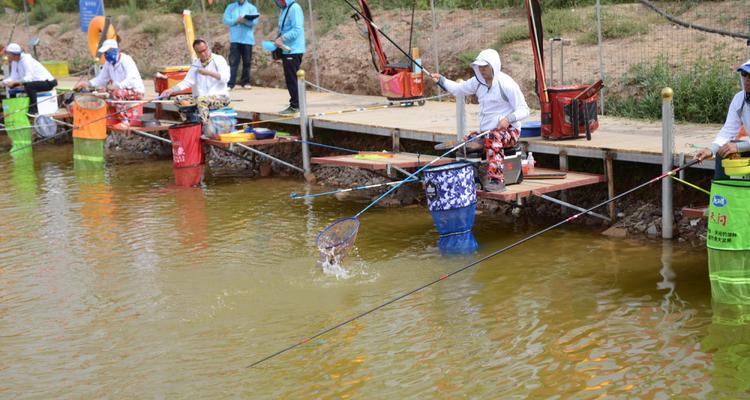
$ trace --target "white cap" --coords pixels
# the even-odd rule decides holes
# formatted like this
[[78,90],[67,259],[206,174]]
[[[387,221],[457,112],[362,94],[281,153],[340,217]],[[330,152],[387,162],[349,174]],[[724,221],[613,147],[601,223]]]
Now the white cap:
[[112,39],[108,39],[103,42],[101,47],[98,50],[99,53],[104,53],[109,50],[112,49],[117,49],[118,47],[116,40]]
[[489,62],[485,60],[481,59],[483,60],[474,60],[472,63],[472,65],[482,66],[486,66],[489,65]]
[[6,47],[5,52],[8,53],[17,54],[21,54],[22,52],[21,46],[15,43],[11,43]]

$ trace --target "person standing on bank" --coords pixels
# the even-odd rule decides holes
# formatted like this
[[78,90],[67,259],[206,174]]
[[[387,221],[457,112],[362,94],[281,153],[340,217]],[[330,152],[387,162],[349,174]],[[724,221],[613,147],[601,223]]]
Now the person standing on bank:
[[255,43],[254,34],[254,28],[257,23],[260,16],[256,7],[247,0],[236,0],[228,5],[223,16],[223,23],[229,27],[230,39],[230,50],[229,54],[230,76],[228,83],[229,90],[235,88],[240,61],[242,62],[242,72],[239,82],[239,86],[245,89],[251,89],[251,67],[253,47]]
[[709,147],[699,150],[695,155],[696,159],[702,160],[716,157],[716,164],[715,168],[714,179],[718,180],[723,179],[728,179],[721,165],[721,160],[735,154],[739,154],[744,157],[750,157],[750,142],[748,142],[747,137],[740,139],[740,130],[744,127],[745,131],[750,131],[750,59],[735,70],[740,74],[742,86],[742,90],[735,94],[729,106],[725,123]]
[[[34,114],[38,114],[37,99],[37,93],[49,91],[57,86],[57,81],[44,66],[29,54],[22,51],[21,46],[15,43],[10,43],[5,50],[9,57],[10,62],[10,76],[3,80],[2,84],[10,88],[23,86],[29,99],[29,113]],[[55,96],[54,101],[58,100]]]
[[501,192],[505,190],[503,173],[504,149],[510,148],[516,145],[519,139],[521,126],[520,121],[529,116],[530,111],[519,85],[508,75],[501,71],[501,60],[498,52],[492,49],[482,50],[471,64],[474,73],[474,77],[462,83],[457,83],[438,74],[431,74],[432,79],[447,91],[455,96],[463,96],[476,95],[480,106],[479,116],[480,122],[480,131],[472,133],[466,137],[467,140],[476,136],[481,132],[490,131],[484,142],[486,157],[488,164],[488,181],[483,189],[494,192]]
[[288,107],[279,113],[284,114],[293,114],[299,111],[299,95],[297,85],[297,72],[300,68],[305,49],[304,18],[304,14],[301,6],[294,0],[274,0],[276,4],[281,10],[279,16],[279,22],[278,26],[268,37],[274,41],[277,48],[277,52],[281,52],[280,56],[283,66],[284,74],[287,87],[290,97],[290,103]]

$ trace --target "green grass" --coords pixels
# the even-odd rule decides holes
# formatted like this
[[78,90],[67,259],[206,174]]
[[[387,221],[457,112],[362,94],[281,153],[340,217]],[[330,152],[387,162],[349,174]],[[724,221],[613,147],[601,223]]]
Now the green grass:
[[[602,31],[602,36],[603,40],[619,39],[633,36],[639,34],[645,34],[649,32],[652,19],[646,18],[632,18],[620,16],[610,12],[603,12],[601,21]],[[593,23],[589,30],[583,35],[577,39],[577,43],[582,44],[590,45],[598,43],[596,27]],[[594,22],[596,17],[594,13],[590,18]]]
[[676,69],[668,65],[664,59],[660,59],[655,65],[637,64],[622,79],[623,89],[618,96],[606,96],[608,114],[625,117],[655,120],[661,118],[661,103],[660,90],[665,87],[671,87],[674,91],[675,120],[702,123],[723,123],[726,116],[727,108],[734,94],[740,90],[737,75],[732,69],[722,64],[712,64],[704,60],[697,60],[691,68]]
[[542,23],[545,37],[559,37],[566,33],[583,32],[587,30],[586,24],[590,24],[590,20],[585,20],[580,12],[567,9],[549,9],[542,13]]
[[505,28],[499,33],[498,38],[493,44],[492,48],[499,49],[506,45],[514,42],[520,40],[525,40],[529,38],[529,28],[525,25],[516,25]]

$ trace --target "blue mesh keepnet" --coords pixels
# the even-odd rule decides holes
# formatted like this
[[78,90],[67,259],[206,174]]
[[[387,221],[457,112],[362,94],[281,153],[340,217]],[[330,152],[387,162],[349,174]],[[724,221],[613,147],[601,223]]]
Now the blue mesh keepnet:
[[430,211],[437,230],[441,236],[456,233],[461,233],[471,231],[474,222],[476,203],[474,203],[468,206],[449,210],[442,210]]
[[460,255],[473,253],[479,249],[479,245],[471,231],[463,233],[453,234],[445,236],[441,236],[438,242],[438,247],[443,254],[450,255]]

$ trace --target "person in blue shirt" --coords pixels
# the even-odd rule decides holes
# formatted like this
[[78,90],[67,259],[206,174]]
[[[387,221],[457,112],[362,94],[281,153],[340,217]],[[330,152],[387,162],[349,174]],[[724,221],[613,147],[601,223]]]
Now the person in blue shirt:
[[254,34],[254,28],[257,23],[260,16],[256,7],[247,0],[236,0],[228,5],[223,16],[223,23],[229,27],[230,37],[230,51],[229,55],[230,73],[230,78],[227,85],[231,89],[235,87],[240,60],[242,61],[242,74],[239,81],[240,88],[251,89],[251,77],[250,73],[251,67],[253,47],[255,43]]
[[305,49],[304,17],[304,13],[301,6],[294,0],[274,0],[277,6],[281,9],[278,26],[269,36],[275,43],[278,48],[282,49],[282,61],[285,79],[288,91],[290,95],[290,105],[280,114],[293,114],[299,111],[299,96],[297,86],[297,78],[296,73],[300,68]]

